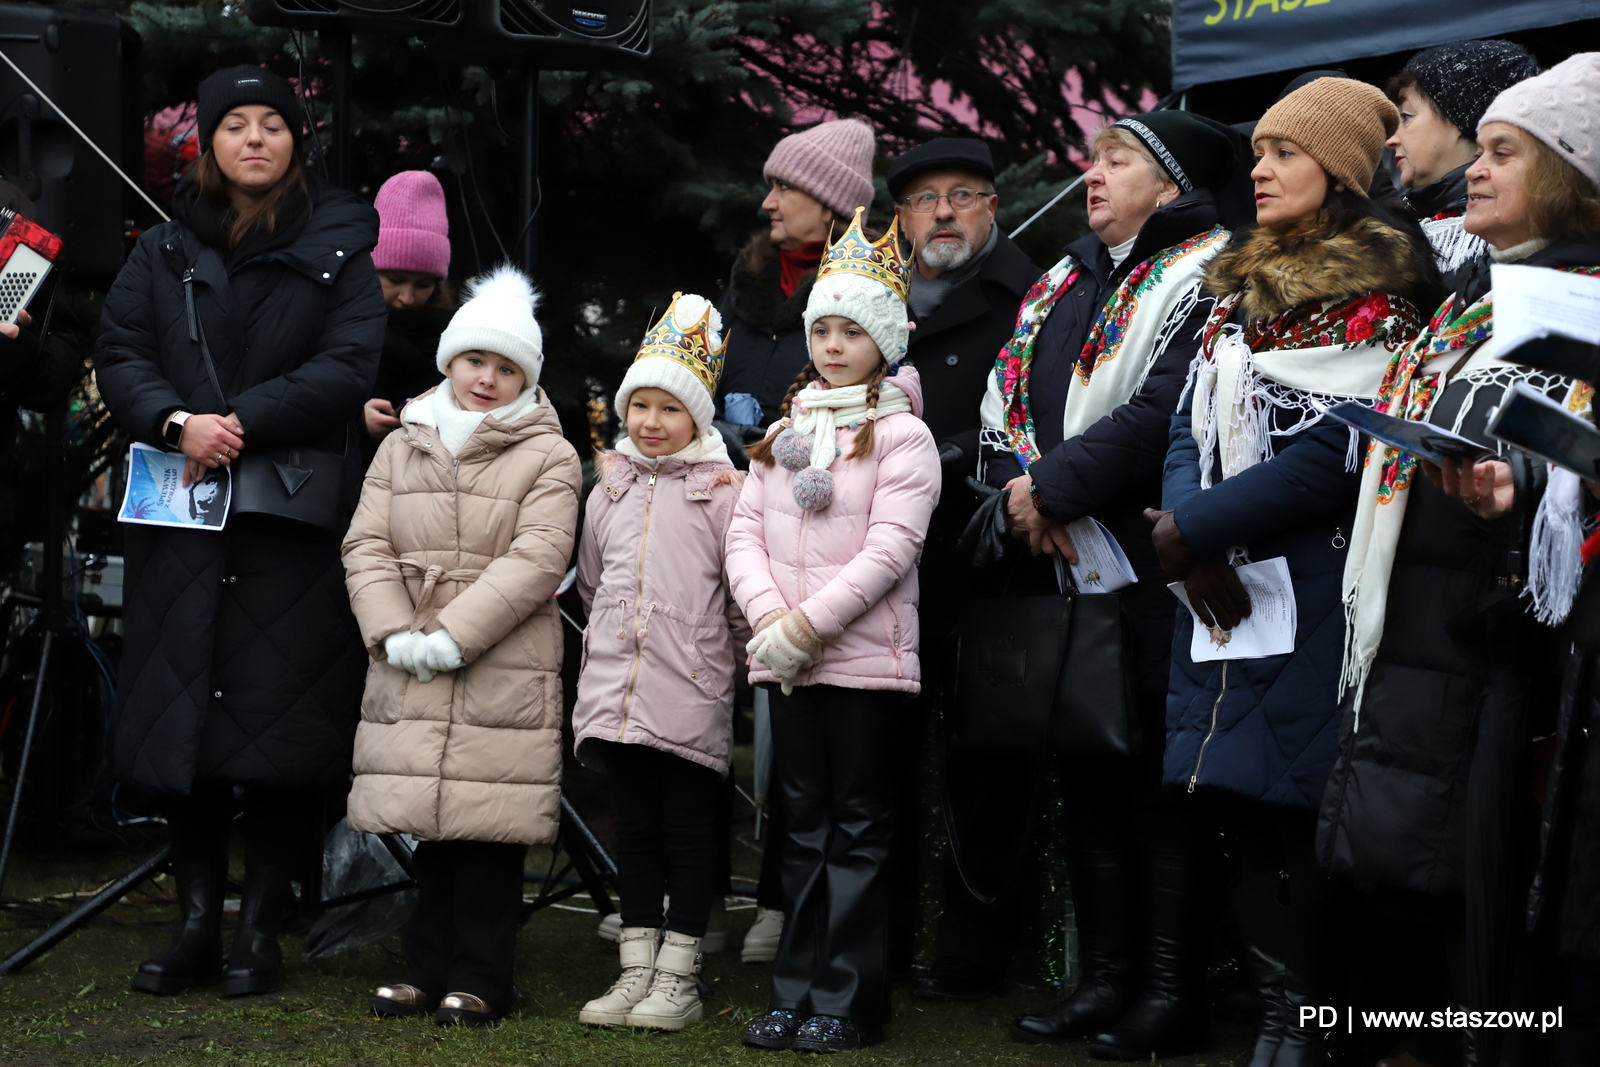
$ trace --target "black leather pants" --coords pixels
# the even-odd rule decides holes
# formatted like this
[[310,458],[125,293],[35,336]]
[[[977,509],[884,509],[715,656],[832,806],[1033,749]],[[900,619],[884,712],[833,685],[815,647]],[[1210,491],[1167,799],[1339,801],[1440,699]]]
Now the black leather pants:
[[812,1015],[834,1015],[867,1024],[881,1024],[888,1016],[887,954],[888,938],[886,876],[892,831],[896,767],[901,754],[903,695],[826,686],[798,687],[789,698],[774,690],[771,704],[776,778],[788,815],[782,871],[786,920],[773,972],[771,1007]]

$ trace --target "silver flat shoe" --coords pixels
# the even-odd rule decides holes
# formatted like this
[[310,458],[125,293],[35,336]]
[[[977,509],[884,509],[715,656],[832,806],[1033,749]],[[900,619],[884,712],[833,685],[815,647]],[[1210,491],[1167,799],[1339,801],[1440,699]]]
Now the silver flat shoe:
[[472,1026],[485,1026],[499,1020],[503,1013],[492,1008],[486,1001],[472,994],[460,993],[449,993],[440,1001],[435,1017],[436,1024],[445,1025],[458,1024]]
[[400,1018],[424,1014],[434,1011],[437,1005],[436,1001],[419,988],[408,984],[401,983],[390,986],[378,987],[368,1001],[374,1016]]

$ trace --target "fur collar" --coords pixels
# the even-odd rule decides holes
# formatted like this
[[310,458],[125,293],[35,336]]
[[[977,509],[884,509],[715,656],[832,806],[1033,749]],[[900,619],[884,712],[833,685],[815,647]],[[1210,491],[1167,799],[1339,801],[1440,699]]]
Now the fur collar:
[[1242,291],[1245,312],[1250,321],[1272,317],[1309,303],[1346,299],[1374,291],[1413,299],[1437,281],[1430,251],[1424,239],[1394,228],[1374,217],[1366,217],[1342,231],[1334,231],[1327,219],[1319,215],[1285,231],[1259,227],[1235,239],[1207,268],[1205,279],[1208,290],[1217,297]]
[[810,275],[803,279],[793,295],[785,296],[779,284],[780,265],[769,235],[763,232],[756,235],[740,254],[731,274],[730,285],[733,312],[737,317],[755,327],[780,332],[802,328],[804,314],[813,280]]

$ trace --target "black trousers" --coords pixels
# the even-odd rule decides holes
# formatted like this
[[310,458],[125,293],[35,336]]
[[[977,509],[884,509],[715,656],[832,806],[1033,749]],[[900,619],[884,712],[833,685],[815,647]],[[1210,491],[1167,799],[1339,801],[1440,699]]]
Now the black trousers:
[[1334,886],[1315,856],[1316,811],[1270,805],[1223,793],[1215,799],[1232,871],[1231,888],[1236,919],[1242,938],[1285,965],[1285,988],[1294,993],[1327,998],[1342,991],[1343,978],[1335,949],[1342,936],[1337,927],[1344,915]]
[[232,784],[206,781],[196,783],[188,796],[166,796],[158,806],[167,819],[174,861],[226,863],[230,830],[236,814],[240,816],[246,864],[296,870],[310,851],[319,852],[322,828],[317,820],[326,797],[321,790],[247,785],[236,800]]
[[[1144,911],[1136,889],[1149,883],[1146,873],[1152,864],[1189,867],[1197,877],[1207,855],[1206,821],[1192,797],[1164,792],[1161,781],[1165,693],[1140,692],[1138,708],[1145,748],[1133,757],[1058,755],[1040,757],[1054,760],[1063,800],[1069,868],[1076,871],[1086,855],[1116,856],[1131,895],[1113,914],[1096,914],[1095,895],[1074,892],[1074,907],[1080,934],[1086,942],[1122,946],[1113,951],[1132,956],[1146,937]],[[1039,764],[1017,758],[959,754],[952,768],[966,778],[964,789],[981,792],[987,801],[974,821],[993,823],[994,833],[985,835],[980,826],[969,833],[968,862],[983,879],[982,892],[996,899],[982,903],[973,897],[951,852],[947,852],[941,872],[945,903],[937,928],[935,966],[946,965],[1000,979],[1007,973],[1027,911],[1021,893],[1027,871],[1039,854],[1038,831],[1017,835],[1013,829],[1032,803]]]
[[786,697],[774,690],[771,700],[776,780],[786,806],[787,830],[783,845],[784,928],[773,971],[771,1007],[811,1015],[831,1015],[877,1025],[888,1017],[888,869],[904,698],[902,694],[808,685]]
[[[725,877],[717,843],[724,789],[720,775],[709,768],[645,745],[602,742],[604,759],[617,802],[618,883],[623,926],[667,929],[695,938],[705,936],[712,900]],[[664,915],[662,903],[664,893],[671,899]]]
[[408,968],[404,981],[437,998],[449,993],[470,993],[503,1010],[511,1004],[515,939],[521,916],[526,845],[506,843],[455,840],[419,842],[413,856],[419,901],[401,941]]

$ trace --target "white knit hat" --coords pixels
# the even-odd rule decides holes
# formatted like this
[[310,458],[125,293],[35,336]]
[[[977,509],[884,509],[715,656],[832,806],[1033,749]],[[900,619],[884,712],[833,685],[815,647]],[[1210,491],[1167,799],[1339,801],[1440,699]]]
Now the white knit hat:
[[722,320],[716,308],[705,298],[695,294],[678,293],[664,315],[647,334],[634,361],[623,380],[613,402],[618,416],[626,423],[628,405],[634,390],[647,387],[660,388],[679,400],[690,413],[701,436],[708,431],[715,416],[714,395],[723,364]]
[[455,314],[441,335],[436,360],[440,373],[448,374],[449,363],[460,353],[476,350],[495,353],[513,362],[525,372],[528,387],[537,384],[542,368],[542,330],[533,316],[541,298],[530,279],[509,262],[468,283],[465,293],[467,300]]
[[887,286],[869,276],[853,273],[841,273],[826,276],[813,285],[804,315],[804,325],[808,339],[817,319],[832,315],[842,316],[853,321],[866,330],[890,365],[898,363],[908,350],[909,330],[906,303]]
[[892,220],[888,232],[876,241],[867,236],[862,223],[863,208],[857,208],[852,222],[841,237],[825,249],[809,297],[803,320],[808,340],[817,319],[834,314],[852,320],[868,332],[886,361],[894,365],[907,354],[910,327],[907,310],[910,268],[900,245],[898,219]]
[[1539,139],[1591,181],[1600,191],[1600,52],[1577,53],[1545,72],[1517,83],[1501,92],[1482,115],[1478,128],[1495,121],[1513,124]]

